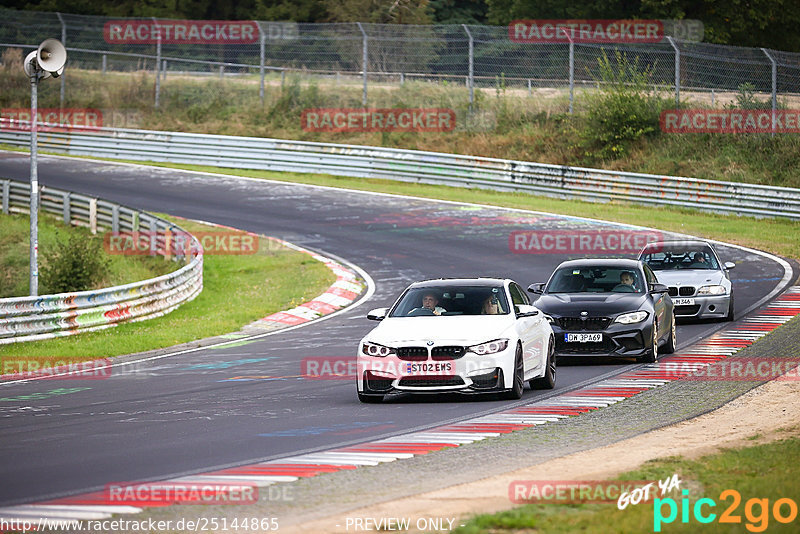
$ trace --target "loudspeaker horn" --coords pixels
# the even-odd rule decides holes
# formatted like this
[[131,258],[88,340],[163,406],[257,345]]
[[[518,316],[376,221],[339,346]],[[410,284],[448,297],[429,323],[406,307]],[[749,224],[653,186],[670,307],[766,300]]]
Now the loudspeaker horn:
[[44,71],[53,74],[56,78],[62,73],[67,59],[67,53],[63,44],[56,39],[49,38],[42,42],[39,46],[36,55],[39,64]]

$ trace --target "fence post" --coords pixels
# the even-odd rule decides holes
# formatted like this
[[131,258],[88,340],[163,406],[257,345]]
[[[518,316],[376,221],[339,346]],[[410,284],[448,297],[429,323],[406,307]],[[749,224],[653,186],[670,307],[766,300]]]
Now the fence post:
[[365,108],[367,105],[367,79],[368,57],[368,38],[366,32],[365,32],[361,23],[357,22],[358,27],[362,35],[362,61],[363,83],[362,104]]
[[771,136],[774,137],[776,132],[776,120],[777,98],[777,63],[770,53],[765,48],[761,48],[762,52],[764,53],[771,63],[771,86],[772,118],[772,129]]
[[569,41],[569,114],[573,114],[574,98],[574,39],[566,29],[561,26],[561,30]]
[[70,225],[71,221],[71,192],[66,192],[63,197],[62,214],[63,221],[65,225]]
[[107,68],[107,56],[108,55],[104,54],[102,56],[102,75],[105,76]]
[[97,232],[97,198],[89,198],[89,223],[90,231],[94,236]]
[[155,98],[154,107],[158,110],[160,103],[160,74],[162,43],[160,27],[155,17],[152,17],[157,36],[156,55],[155,88]]
[[675,95],[676,107],[680,107],[680,50],[672,37],[668,36],[667,35],[667,39],[673,48],[675,53]]
[[468,83],[469,89],[469,98],[470,108],[474,102],[474,39],[466,24],[461,24],[468,37],[469,43],[468,47],[469,53],[469,63],[468,67],[469,71],[469,79]]
[[10,180],[3,180],[2,185],[2,211],[5,215],[9,213],[9,206],[10,184]]
[[219,68],[219,75],[220,79],[223,79],[224,75],[224,65],[220,65]]
[[[57,16],[61,24],[62,31],[61,36],[61,41],[66,48],[67,44],[66,38],[67,36],[67,30],[66,25],[60,12],[56,12]],[[60,86],[60,108],[63,109],[64,107],[65,93],[65,79],[63,71],[61,75]]]
[[258,25],[260,36],[260,61],[259,65],[260,73],[260,89],[259,93],[262,106],[264,105],[265,93],[265,44],[266,38],[260,23]]

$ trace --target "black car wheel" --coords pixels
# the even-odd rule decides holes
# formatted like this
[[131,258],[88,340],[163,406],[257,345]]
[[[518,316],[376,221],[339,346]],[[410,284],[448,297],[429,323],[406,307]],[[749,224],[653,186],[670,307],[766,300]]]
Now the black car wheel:
[[671,324],[670,334],[664,347],[664,353],[671,354],[675,352],[677,343],[676,328],[676,319],[673,312]]
[[556,382],[556,367],[557,367],[555,354],[554,339],[550,338],[548,345],[548,354],[546,364],[546,368],[544,376],[536,379],[532,379],[528,382],[532,389],[553,389]]
[[520,345],[517,348],[515,360],[515,369],[513,385],[511,389],[503,392],[500,398],[507,400],[516,400],[522,397],[524,385],[524,362],[522,356],[522,350]]
[[725,320],[730,322],[734,320],[734,301],[733,292],[731,292],[727,314],[725,318]]
[[638,362],[643,363],[652,363],[657,361],[658,353],[658,324],[655,320],[652,326],[652,344],[651,349],[647,350],[645,354],[637,359]]

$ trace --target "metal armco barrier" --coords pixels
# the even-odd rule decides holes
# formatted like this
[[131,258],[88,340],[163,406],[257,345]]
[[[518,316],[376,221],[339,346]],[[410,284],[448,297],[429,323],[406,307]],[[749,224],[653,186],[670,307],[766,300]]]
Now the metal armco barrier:
[[[664,206],[681,206],[717,212],[800,219],[800,189],[612,171],[421,151],[272,139],[126,129],[97,128],[91,131],[60,131],[39,133],[40,149],[77,155],[147,161],[195,164],[231,168],[326,174],[343,176],[387,179],[445,185],[525,192],[560,198],[602,202],[616,200]],[[29,145],[29,133],[23,130],[11,130],[9,121],[0,120],[0,142],[21,147]]]
[[[188,259],[188,263],[172,273],[148,280],[103,289],[51,295],[6,298],[0,299],[0,345],[17,342],[51,338],[110,327],[120,323],[143,320],[160,316],[195,298],[203,289],[203,258],[199,242],[192,235],[189,259],[176,252],[173,259],[180,260]],[[40,187],[40,209],[63,217],[64,223],[90,227],[93,232],[102,227],[114,232],[143,230],[159,237],[149,242],[154,254],[168,254],[170,249],[165,241],[171,232],[186,235],[185,231],[170,222],[143,212],[100,199],[93,198],[49,187]],[[28,213],[30,184],[0,179],[0,196],[3,212]]]

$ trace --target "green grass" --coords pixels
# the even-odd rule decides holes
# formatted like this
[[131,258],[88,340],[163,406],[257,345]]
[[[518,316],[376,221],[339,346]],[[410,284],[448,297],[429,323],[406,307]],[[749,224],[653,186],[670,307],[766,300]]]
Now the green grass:
[[[29,217],[25,215],[13,214],[6,215],[0,214],[0,298],[20,296],[29,295]],[[180,266],[172,262],[160,258],[123,256],[104,253],[109,262],[109,272],[106,278],[97,283],[93,289],[125,284],[159,276],[175,270]],[[59,219],[46,213],[40,212],[38,230],[39,238],[39,259],[40,267],[47,262],[48,258],[56,243],[65,241],[70,234],[77,233],[87,239],[97,240],[102,243],[103,235],[100,231],[95,237],[85,228],[67,226]],[[39,294],[53,293],[48,286],[46,280],[40,276]]]
[[228,174],[251,177],[405,195],[540,211],[646,226],[668,231],[684,233],[750,247],[795,259],[800,259],[800,221],[772,218],[756,218],[700,212],[691,209],[663,208],[649,207],[619,202],[597,203],[539,197],[522,193],[513,193],[391,181],[387,180],[340,177],[326,175],[223,169],[212,167],[152,163],[157,166]]
[[[790,437],[769,443],[734,449],[692,460],[676,457],[646,463],[639,469],[621,474],[616,480],[664,480],[677,473],[681,481],[681,490],[688,489],[690,507],[688,523],[681,524],[681,495],[677,493],[671,497],[676,501],[678,513],[673,523],[661,525],[661,533],[705,533],[758,532],[763,525],[767,532],[797,532],[799,519],[787,524],[780,524],[772,515],[772,508],[776,500],[788,497],[800,506],[797,480],[800,476],[800,464],[794,460],[800,457],[800,433],[795,427]],[[473,534],[490,532],[494,534],[549,533],[641,533],[654,531],[654,503],[643,503],[620,510],[615,503],[539,504],[522,505],[507,511],[476,516],[461,527],[454,530],[453,534]],[[733,516],[740,516],[741,524],[720,524],[720,515],[733,503],[732,497],[720,498],[720,493],[729,489],[738,491],[741,497],[738,507],[731,511]],[[716,513],[716,519],[708,524],[702,524],[695,520],[692,510],[697,500],[706,497],[717,503],[715,508],[703,507],[703,514]],[[749,518],[746,514],[749,499],[769,499],[769,517],[762,516],[760,507],[751,502]],[[790,509],[784,504],[781,514],[788,515]],[[661,507],[664,515],[668,515],[668,505]],[[747,529],[749,523],[755,530]]]
[[[309,300],[323,292],[336,279],[330,270],[309,255],[271,245],[262,239],[257,255],[205,255],[204,260],[204,289],[197,298],[165,316],[141,322],[123,324],[113,328],[55,339],[0,346],[0,353],[4,358],[21,356],[50,358],[63,357],[75,362],[166,347],[185,342],[235,331],[249,322]],[[215,230],[207,226],[183,220],[174,221],[188,231]]]

